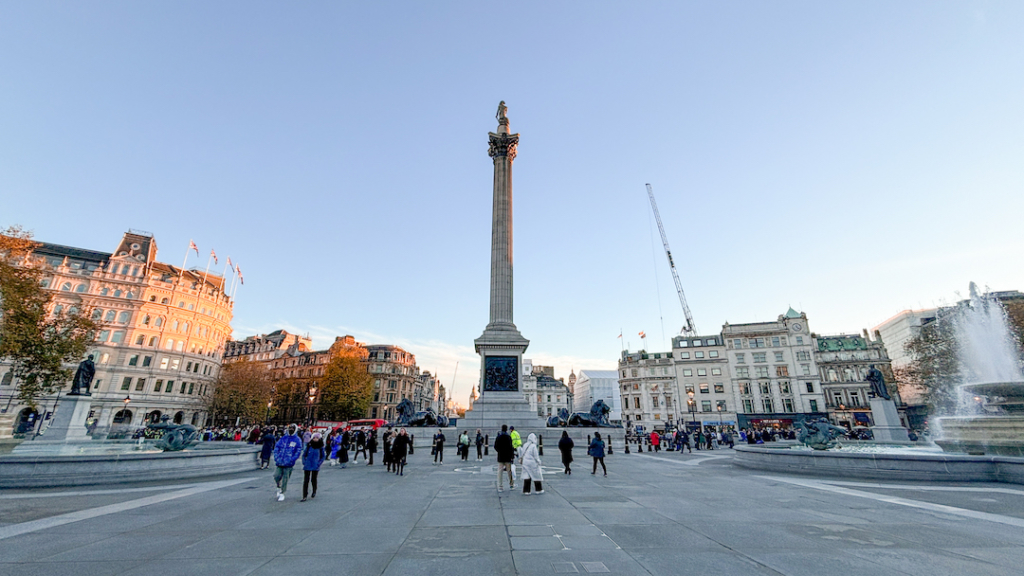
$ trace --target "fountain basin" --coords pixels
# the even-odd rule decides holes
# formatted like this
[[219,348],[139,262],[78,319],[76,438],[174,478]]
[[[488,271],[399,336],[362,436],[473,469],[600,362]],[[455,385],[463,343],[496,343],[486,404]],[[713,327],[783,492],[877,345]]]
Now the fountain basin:
[[943,417],[938,419],[942,432],[942,438],[934,440],[944,451],[974,455],[997,455],[1017,457],[1024,457],[1024,416],[983,416]]
[[977,456],[893,447],[891,451],[868,452],[860,451],[855,452],[804,450],[786,446],[766,448],[760,446],[736,445],[733,464],[741,467],[778,473],[802,474],[846,479],[850,478],[895,481],[986,482],[1024,484],[1024,459],[1002,456]]
[[78,486],[127,482],[144,482],[191,478],[249,471],[257,468],[256,457],[258,447],[240,443],[231,443],[227,446],[201,444],[194,449],[171,452],[147,450],[138,451],[126,450],[114,453],[49,454],[38,452],[26,452],[0,456],[0,489]]

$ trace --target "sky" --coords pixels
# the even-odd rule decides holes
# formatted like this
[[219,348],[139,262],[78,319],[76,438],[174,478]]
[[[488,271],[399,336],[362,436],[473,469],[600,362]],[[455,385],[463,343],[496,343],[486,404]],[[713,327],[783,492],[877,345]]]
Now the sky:
[[[464,403],[480,372],[472,342],[487,324],[492,177],[486,142],[499,100],[506,101],[512,129],[522,135],[514,169],[515,322],[531,345],[524,356],[557,371],[614,368],[623,347],[667,350],[684,321],[644,187],[651,182],[692,314],[701,333],[718,333],[723,323],[771,321],[791,307],[806,312],[811,329],[821,334],[859,333],[906,309],[956,302],[972,280],[994,290],[1024,289],[1020,216],[1024,205],[1024,2],[622,2],[554,3],[11,2],[0,2],[0,228],[19,223],[43,241],[111,252],[129,227],[154,233],[161,261],[180,266],[190,241],[241,264],[246,283],[236,293],[234,337],[282,329],[309,334],[324,348],[338,335],[406,347]],[[191,256],[187,266],[205,268],[206,258]]]

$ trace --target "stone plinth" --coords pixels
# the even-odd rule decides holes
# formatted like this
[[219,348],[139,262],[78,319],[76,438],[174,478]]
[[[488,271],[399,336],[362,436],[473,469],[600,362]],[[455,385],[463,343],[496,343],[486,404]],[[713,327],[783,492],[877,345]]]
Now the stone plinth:
[[92,397],[84,395],[65,395],[58,403],[52,422],[44,431],[40,440],[48,443],[55,442],[72,442],[89,440],[86,423],[91,407]]
[[871,428],[874,440],[878,442],[910,442],[907,429],[902,426],[894,401],[881,398],[871,398],[870,402],[874,424]]
[[473,438],[477,429],[489,436],[493,445],[493,439],[500,431],[502,425],[514,426],[524,439],[531,433],[542,434],[546,432],[546,418],[538,417],[521,392],[493,392],[485,392],[479,399],[474,402],[473,410],[467,411],[458,423],[458,430],[468,430]]

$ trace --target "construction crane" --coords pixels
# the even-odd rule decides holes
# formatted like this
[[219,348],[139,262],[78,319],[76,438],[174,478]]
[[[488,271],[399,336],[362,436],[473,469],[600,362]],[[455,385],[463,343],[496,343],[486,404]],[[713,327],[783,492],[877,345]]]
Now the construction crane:
[[681,283],[671,252],[667,238],[657,206],[653,192],[652,185],[646,184],[647,191],[668,260],[675,285],[684,314],[686,322],[680,333],[685,336],[694,336],[698,335]]

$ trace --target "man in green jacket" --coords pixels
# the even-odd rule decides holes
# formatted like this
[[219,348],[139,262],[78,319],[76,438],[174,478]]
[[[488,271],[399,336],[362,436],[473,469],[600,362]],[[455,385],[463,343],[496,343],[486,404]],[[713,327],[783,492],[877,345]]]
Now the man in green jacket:
[[520,448],[523,444],[521,437],[518,431],[515,430],[514,426],[510,426],[510,434],[512,441],[513,447],[517,455],[518,455]]

